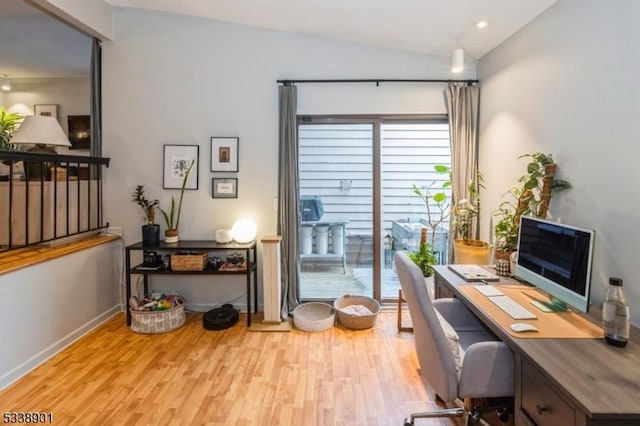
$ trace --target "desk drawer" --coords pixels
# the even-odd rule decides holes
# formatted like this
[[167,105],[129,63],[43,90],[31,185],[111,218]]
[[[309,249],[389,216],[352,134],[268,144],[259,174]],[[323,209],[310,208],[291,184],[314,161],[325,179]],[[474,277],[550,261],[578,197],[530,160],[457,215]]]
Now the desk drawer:
[[558,393],[553,388],[553,384],[543,376],[539,369],[527,362],[523,360],[522,365],[522,391],[521,408],[536,425],[543,426],[567,426],[575,424],[575,413],[572,407],[564,401]]

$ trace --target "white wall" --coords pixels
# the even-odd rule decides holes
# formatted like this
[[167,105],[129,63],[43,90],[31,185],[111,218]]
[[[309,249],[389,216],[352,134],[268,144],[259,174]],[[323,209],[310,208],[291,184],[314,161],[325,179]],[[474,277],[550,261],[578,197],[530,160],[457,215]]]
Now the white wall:
[[[482,198],[487,210],[498,207],[501,194],[508,190],[525,171],[526,161],[516,159],[521,154],[539,151],[552,154],[559,165],[559,177],[569,180],[575,187],[552,198],[551,214],[555,220],[597,230],[592,285],[592,303],[601,305],[604,290],[610,276],[623,277],[634,324],[640,324],[640,285],[637,270],[637,247],[640,240],[639,214],[636,188],[640,182],[640,168],[636,165],[640,154],[636,125],[640,116],[640,86],[637,81],[640,64],[640,28],[636,22],[640,12],[640,2],[625,0],[606,2],[595,0],[561,0],[525,28],[480,60],[478,70],[481,81],[480,166],[486,177],[486,190]],[[484,237],[489,238],[488,210],[482,225]]]
[[[140,239],[141,210],[129,200],[136,184],[145,184],[148,196],[160,199],[163,206],[167,208],[171,195],[178,196],[178,191],[162,190],[163,144],[191,144],[200,146],[199,191],[186,191],[179,233],[183,239],[213,239],[215,228],[228,227],[240,216],[249,216],[257,222],[259,237],[276,232],[276,214],[273,200],[277,193],[278,125],[277,79],[380,78],[448,78],[449,57],[435,57],[287,32],[265,30],[195,18],[134,9],[117,9],[115,13],[115,40],[103,44],[103,131],[104,155],[112,158],[112,164],[106,171],[106,219],[113,225],[124,226],[126,242],[133,243]],[[377,88],[371,85],[299,85],[299,113],[444,112],[441,85],[384,85]],[[168,280],[160,285],[175,286],[190,302],[204,306],[235,299],[242,285],[225,285],[224,280],[207,278],[209,284],[192,285],[197,279]],[[239,136],[239,173],[210,173],[210,140],[211,136]],[[211,180],[213,176],[238,177],[238,199],[211,199]]]
[[123,261],[122,241],[118,240],[48,261],[13,272],[0,275],[0,334],[4,338],[3,349],[0,353],[0,389],[7,386],[119,311],[120,280]]
[[[12,79],[12,91],[4,93],[4,99],[0,98],[8,111],[14,112],[24,115],[33,115],[35,104],[58,104],[58,120],[64,131],[68,134],[67,123],[67,116],[72,115],[90,115],[90,82],[88,78],[65,78],[43,79]],[[58,148],[57,152],[61,154],[80,155],[88,154],[88,150],[69,150],[65,148]]]

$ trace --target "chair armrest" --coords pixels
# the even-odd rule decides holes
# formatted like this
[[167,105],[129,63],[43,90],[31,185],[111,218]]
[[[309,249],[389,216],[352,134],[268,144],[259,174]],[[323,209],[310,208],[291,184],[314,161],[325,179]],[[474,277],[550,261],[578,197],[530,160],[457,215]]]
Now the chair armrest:
[[468,347],[465,353],[460,371],[459,388],[459,398],[465,398],[509,397],[514,395],[514,353],[502,342],[479,342]]
[[443,299],[437,299],[433,301],[433,304],[436,309],[456,331],[478,331],[485,330],[482,324],[459,299],[451,298],[445,298]]

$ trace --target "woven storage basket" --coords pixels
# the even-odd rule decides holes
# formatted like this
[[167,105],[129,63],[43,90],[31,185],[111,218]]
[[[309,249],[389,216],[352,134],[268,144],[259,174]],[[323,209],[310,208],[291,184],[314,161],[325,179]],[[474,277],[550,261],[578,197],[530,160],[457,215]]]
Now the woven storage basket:
[[295,327],[301,330],[313,332],[318,331],[323,331],[332,328],[335,322],[335,311],[333,307],[327,303],[317,302],[308,302],[300,305],[293,310],[293,320]]
[[161,311],[131,311],[131,330],[137,333],[146,334],[156,334],[165,333],[181,327],[186,322],[186,316],[184,310],[184,303],[167,310]]
[[191,254],[171,254],[171,270],[176,271],[202,271],[207,268],[208,258],[208,253],[204,252],[203,253]]
[[[344,295],[334,301],[334,307],[336,310],[339,324],[347,328],[354,329],[365,329],[373,327],[377,317],[381,309],[379,304],[375,299],[363,296]],[[345,312],[344,308],[353,305],[361,305],[366,307],[372,314],[368,314],[358,315]]]

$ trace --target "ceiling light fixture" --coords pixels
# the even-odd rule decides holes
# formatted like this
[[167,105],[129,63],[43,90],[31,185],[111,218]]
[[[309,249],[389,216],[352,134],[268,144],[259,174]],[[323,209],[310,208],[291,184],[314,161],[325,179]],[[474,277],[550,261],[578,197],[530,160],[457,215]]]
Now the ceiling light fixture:
[[461,73],[464,69],[464,49],[460,48],[457,48],[453,50],[451,62],[452,67],[451,70],[454,73]]
[[480,29],[484,29],[484,28],[488,27],[489,23],[487,21],[481,20],[476,23],[476,27]]
[[3,78],[1,86],[2,91],[10,91],[11,89],[11,83],[7,75],[3,75]]

